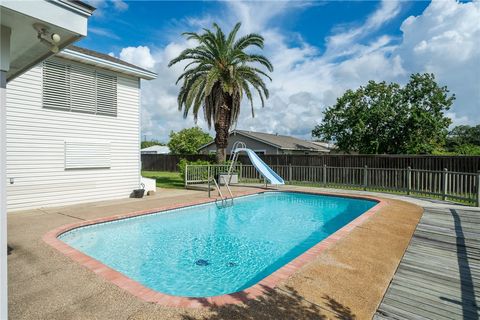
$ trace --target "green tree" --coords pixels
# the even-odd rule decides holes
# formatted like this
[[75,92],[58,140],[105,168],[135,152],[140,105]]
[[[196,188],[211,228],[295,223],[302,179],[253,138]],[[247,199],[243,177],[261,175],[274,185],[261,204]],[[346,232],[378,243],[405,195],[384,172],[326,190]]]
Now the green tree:
[[344,95],[338,98],[336,104],[325,109],[323,121],[313,129],[312,135],[321,139],[334,142],[339,150],[346,152],[358,152],[364,154],[421,154],[430,153],[444,145],[448,127],[452,121],[444,113],[453,103],[455,96],[449,96],[447,87],[438,87],[433,74],[413,74],[407,84],[403,87],[394,83],[369,81],[366,86],[362,86],[356,90],[347,90]]
[[463,155],[480,155],[480,147],[479,145],[467,144],[463,144],[458,146],[453,150],[456,154]]
[[151,140],[149,141],[141,141],[141,149],[147,148],[148,147],[157,145],[164,146],[165,144],[166,143],[162,143],[156,140]]
[[190,128],[184,129],[178,132],[170,132],[170,140],[167,145],[170,149],[171,154],[185,155],[192,154],[197,154],[199,148],[203,145],[208,143],[212,141],[212,137],[208,133],[204,132],[201,128],[197,127]]
[[452,151],[459,146],[463,145],[467,145],[480,146],[480,124],[475,126],[461,125],[454,127],[449,133],[447,137],[447,143],[446,148]]
[[254,117],[253,98],[252,91],[259,94],[263,108],[264,100],[268,98],[269,92],[261,76],[271,79],[267,73],[257,67],[265,67],[269,72],[273,71],[273,66],[267,58],[261,55],[245,52],[250,47],[256,47],[262,49],[264,45],[264,38],[257,34],[249,34],[236,39],[236,36],[241,24],[237,23],[227,37],[217,24],[213,24],[213,30],[204,29],[202,34],[190,32],[183,34],[190,40],[195,40],[198,45],[193,48],[186,49],[176,58],[170,61],[169,67],[182,61],[188,61],[184,71],[177,81],[184,81],[178,96],[179,111],[183,111],[183,116],[187,117],[191,110],[196,121],[201,108],[209,127],[213,125],[216,133],[215,142],[217,149],[216,159],[218,163],[224,162],[226,158],[226,148],[228,144],[228,136],[230,127],[236,123],[240,112],[241,100],[245,94],[250,103],[252,115]]

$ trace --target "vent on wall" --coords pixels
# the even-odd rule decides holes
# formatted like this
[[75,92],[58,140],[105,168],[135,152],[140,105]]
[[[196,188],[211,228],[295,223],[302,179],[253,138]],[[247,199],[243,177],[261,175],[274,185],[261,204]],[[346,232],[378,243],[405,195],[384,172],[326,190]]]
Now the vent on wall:
[[117,116],[117,77],[111,74],[100,72],[94,68],[75,64],[69,64],[49,59],[43,63],[43,107],[49,109],[55,109],[76,112],[94,114],[113,116]]
[[65,141],[65,169],[77,169],[100,168],[111,168],[111,146],[110,142],[93,141]]

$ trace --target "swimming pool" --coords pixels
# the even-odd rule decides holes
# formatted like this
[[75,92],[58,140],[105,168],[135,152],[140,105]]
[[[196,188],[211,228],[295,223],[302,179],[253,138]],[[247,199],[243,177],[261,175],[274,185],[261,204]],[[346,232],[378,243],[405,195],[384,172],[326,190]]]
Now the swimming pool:
[[233,207],[219,208],[213,203],[194,206],[77,228],[60,235],[60,240],[145,286],[159,292],[171,295],[189,297],[209,297],[241,291],[255,284],[300,255],[375,205],[376,201],[363,199],[285,192],[269,192],[261,194],[237,198]]

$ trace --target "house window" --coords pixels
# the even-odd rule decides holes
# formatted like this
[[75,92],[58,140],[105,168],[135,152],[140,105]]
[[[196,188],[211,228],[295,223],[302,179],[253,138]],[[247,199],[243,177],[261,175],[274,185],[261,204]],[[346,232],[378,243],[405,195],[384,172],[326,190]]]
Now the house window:
[[92,114],[112,116],[117,116],[117,77],[110,74],[100,72],[92,68],[48,60],[43,63],[43,108],[52,109]]

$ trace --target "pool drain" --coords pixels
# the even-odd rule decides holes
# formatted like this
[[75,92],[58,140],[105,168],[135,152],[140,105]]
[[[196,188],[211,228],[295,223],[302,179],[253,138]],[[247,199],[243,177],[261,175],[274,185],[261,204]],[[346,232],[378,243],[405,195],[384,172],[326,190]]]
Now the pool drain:
[[233,262],[228,262],[227,265],[229,267],[233,267],[237,266],[237,264]]
[[203,259],[200,259],[196,261],[195,264],[199,266],[205,266],[209,265],[209,262],[208,261]]

